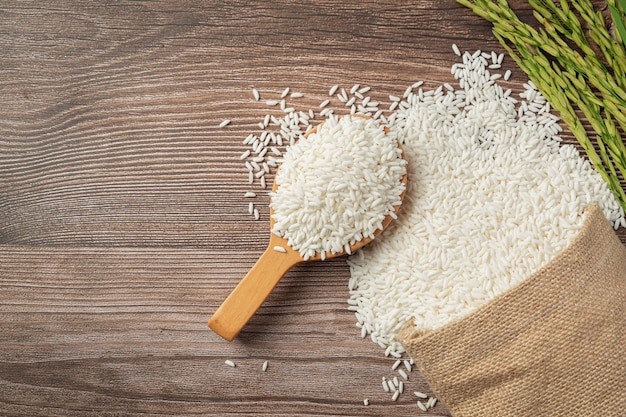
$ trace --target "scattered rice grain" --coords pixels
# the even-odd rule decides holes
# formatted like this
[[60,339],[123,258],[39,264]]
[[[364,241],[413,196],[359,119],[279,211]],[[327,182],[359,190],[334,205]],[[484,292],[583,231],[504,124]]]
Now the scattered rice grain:
[[426,406],[420,401],[418,399],[417,404],[418,408],[423,411],[426,412],[428,410]]

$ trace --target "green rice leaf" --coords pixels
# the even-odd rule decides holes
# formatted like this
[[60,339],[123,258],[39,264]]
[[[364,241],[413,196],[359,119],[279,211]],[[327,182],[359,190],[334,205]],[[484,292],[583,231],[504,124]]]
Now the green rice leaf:
[[[626,47],[626,26],[624,22],[624,14],[619,11],[615,5],[609,3],[608,5],[610,10],[611,16],[614,23],[617,31],[621,39]],[[622,9],[626,9],[626,0],[620,0],[620,4]]]

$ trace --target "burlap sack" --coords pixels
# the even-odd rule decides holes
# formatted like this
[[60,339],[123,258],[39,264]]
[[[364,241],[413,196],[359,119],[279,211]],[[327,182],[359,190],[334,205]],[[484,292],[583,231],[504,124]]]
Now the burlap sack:
[[569,247],[545,267],[511,290],[464,318],[424,335],[416,333],[409,322],[400,333],[400,340],[438,398],[447,405],[454,417],[555,416],[626,416],[626,250],[596,204],[587,209],[588,214],[584,227]]

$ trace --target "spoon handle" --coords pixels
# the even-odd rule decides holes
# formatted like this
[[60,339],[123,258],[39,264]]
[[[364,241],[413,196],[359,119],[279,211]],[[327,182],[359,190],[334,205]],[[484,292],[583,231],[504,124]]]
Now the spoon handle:
[[297,252],[290,250],[286,253],[275,251],[270,245],[247,274],[235,288],[213,315],[208,322],[209,327],[219,335],[230,342],[241,330],[259,308],[280,280],[290,268],[302,260]]

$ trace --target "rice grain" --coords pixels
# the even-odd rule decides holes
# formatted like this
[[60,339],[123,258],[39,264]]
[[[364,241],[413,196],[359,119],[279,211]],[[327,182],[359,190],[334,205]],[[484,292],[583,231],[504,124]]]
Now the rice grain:
[[428,409],[422,402],[418,400],[417,403],[418,408],[423,411],[426,412]]

